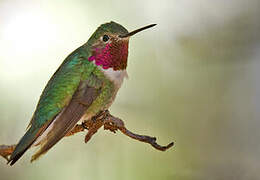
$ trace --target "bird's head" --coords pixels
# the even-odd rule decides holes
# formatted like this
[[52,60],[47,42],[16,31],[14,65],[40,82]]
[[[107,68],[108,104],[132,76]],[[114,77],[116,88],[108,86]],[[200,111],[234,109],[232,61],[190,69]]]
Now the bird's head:
[[128,51],[129,38],[133,35],[141,31],[154,26],[157,24],[152,24],[136,30],[129,33],[123,26],[119,24],[114,22],[109,22],[111,23],[102,24],[94,33],[88,41],[87,44],[90,48],[91,54],[88,59],[89,61],[93,61],[97,66],[101,66],[104,69],[113,68],[114,71],[126,69],[127,65]]

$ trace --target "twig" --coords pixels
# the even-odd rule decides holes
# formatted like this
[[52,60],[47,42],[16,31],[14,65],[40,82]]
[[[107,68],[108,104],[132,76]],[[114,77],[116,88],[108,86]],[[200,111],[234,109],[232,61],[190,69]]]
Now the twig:
[[152,137],[144,135],[139,135],[134,133],[130,131],[125,127],[124,122],[120,119],[111,115],[112,114],[108,114],[106,121],[105,119],[104,129],[108,129],[113,132],[114,132],[118,129],[124,134],[130,137],[131,138],[147,143],[151,145],[156,149],[161,151],[165,151],[174,145],[173,141],[166,146],[162,146],[156,143],[156,137]]
[[8,157],[14,150],[16,145],[0,145],[0,155],[8,161]]
[[[104,130],[109,130],[114,133],[118,130],[119,130],[124,134],[133,139],[139,140],[139,141],[147,143],[151,145],[156,149],[162,151],[164,151],[168,149],[174,145],[174,143],[172,142],[166,146],[162,146],[156,143],[156,139],[157,138],[144,135],[139,135],[134,133],[130,131],[125,127],[124,122],[120,119],[111,115],[108,110],[101,112],[96,116],[89,120],[85,121],[81,124],[77,124],[66,136],[70,136],[75,134],[76,133],[81,132],[87,129],[88,131],[85,137],[85,143],[87,143],[96,132],[103,126],[104,126]],[[0,156],[4,157],[7,161],[8,160],[8,156],[11,155],[16,145],[0,145]]]

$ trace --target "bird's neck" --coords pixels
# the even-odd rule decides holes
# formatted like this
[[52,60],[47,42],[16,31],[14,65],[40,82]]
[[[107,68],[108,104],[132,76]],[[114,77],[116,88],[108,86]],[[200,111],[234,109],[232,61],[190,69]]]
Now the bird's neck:
[[121,42],[121,44],[112,42],[107,44],[103,47],[93,47],[91,52],[91,56],[89,56],[88,60],[93,62],[94,63],[98,66],[102,67],[103,69],[107,69],[111,68],[115,71],[120,70],[125,70],[127,66],[128,48],[128,41],[127,43]]

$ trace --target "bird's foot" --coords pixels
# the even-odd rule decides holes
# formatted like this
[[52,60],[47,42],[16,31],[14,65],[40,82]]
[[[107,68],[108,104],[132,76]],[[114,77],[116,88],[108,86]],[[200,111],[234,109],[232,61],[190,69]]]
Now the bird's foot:
[[105,120],[108,115],[109,115],[109,111],[108,110],[102,111],[95,116],[91,118],[92,119],[85,122],[86,127],[88,127],[88,132],[85,137],[85,143],[87,143],[91,138],[98,130],[100,128],[104,125],[104,118]]

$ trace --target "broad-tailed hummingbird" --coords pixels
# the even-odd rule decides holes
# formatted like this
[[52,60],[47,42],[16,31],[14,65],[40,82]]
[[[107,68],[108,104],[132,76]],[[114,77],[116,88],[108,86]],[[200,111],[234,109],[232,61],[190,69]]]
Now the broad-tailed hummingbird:
[[9,160],[11,166],[31,147],[35,145],[40,145],[40,149],[33,155],[32,160],[36,159],[41,155],[45,153],[52,147],[62,138],[73,129],[76,124],[81,121],[88,120],[102,111],[106,110],[111,106],[122,83],[127,74],[126,70],[127,66],[128,50],[129,38],[133,35],[141,31],[156,25],[152,24],[131,32],[129,32],[120,24],[113,22],[109,22],[100,26],[85,44],[75,50],[66,58],[58,69],[51,78],[47,84],[41,95],[35,111],[29,124],[28,129],[17,145]]

